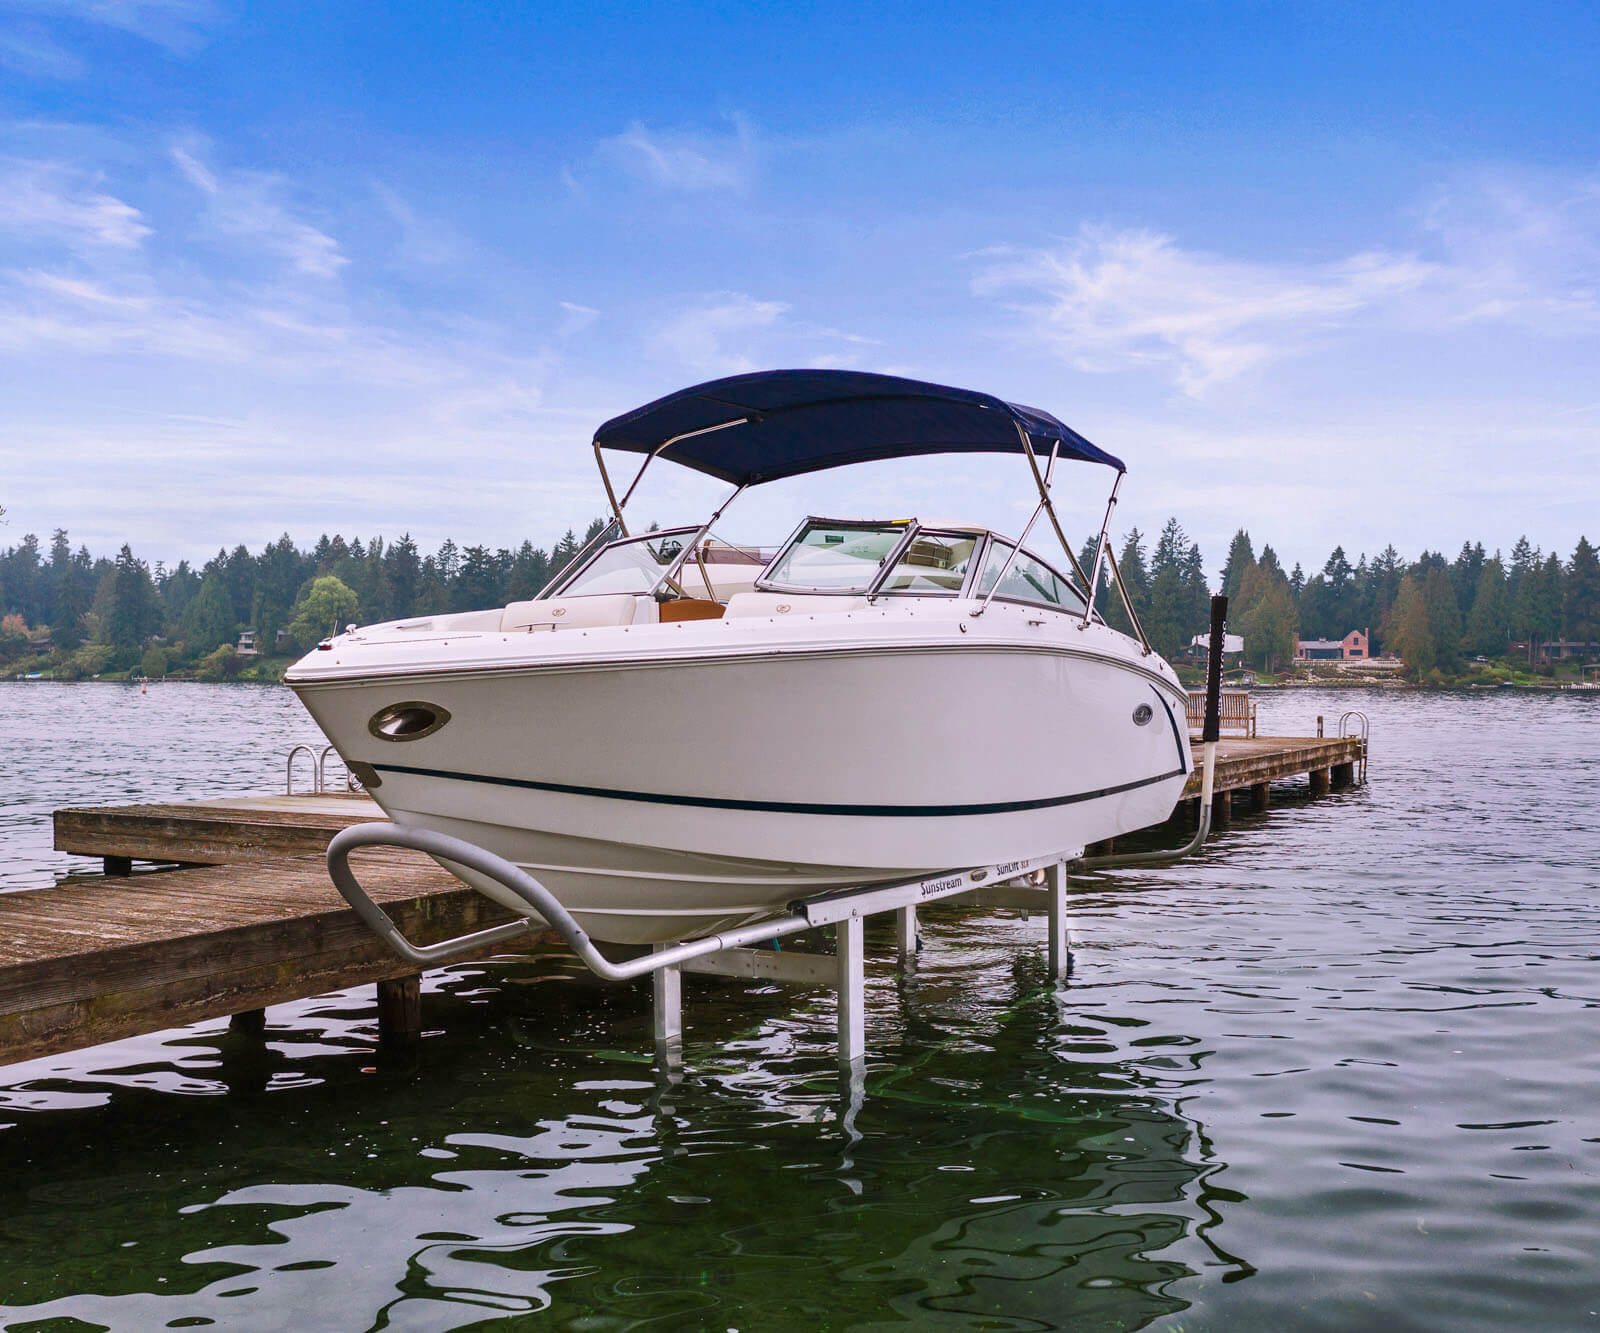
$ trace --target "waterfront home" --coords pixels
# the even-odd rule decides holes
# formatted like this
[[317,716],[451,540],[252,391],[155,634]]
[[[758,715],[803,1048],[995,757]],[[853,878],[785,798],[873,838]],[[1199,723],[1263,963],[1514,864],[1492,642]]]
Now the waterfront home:
[[1349,661],[1366,660],[1369,656],[1369,638],[1363,630],[1352,630],[1341,640],[1317,639],[1297,641],[1294,659],[1297,663],[1316,661]]

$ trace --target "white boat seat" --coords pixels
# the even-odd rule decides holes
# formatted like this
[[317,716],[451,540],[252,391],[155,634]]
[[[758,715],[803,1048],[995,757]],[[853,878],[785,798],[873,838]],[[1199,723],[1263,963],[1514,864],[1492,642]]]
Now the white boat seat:
[[865,608],[867,604],[865,597],[842,595],[796,594],[757,591],[737,594],[729,600],[724,618],[757,617],[803,614],[837,614]]
[[503,631],[541,629],[583,628],[630,625],[635,617],[637,598],[631,595],[616,594],[512,602],[503,611],[499,627]]

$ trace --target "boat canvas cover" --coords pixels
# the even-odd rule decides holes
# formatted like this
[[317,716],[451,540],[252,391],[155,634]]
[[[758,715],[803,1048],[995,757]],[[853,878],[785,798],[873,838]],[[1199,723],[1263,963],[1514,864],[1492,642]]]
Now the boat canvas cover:
[[1108,465],[1125,472],[1124,464],[1044,411],[1007,402],[989,394],[885,375],[843,370],[803,369],[766,371],[729,377],[683,389],[606,422],[594,437],[599,447],[662,457],[734,484],[749,485],[855,463],[942,453],[1024,453],[1023,431],[1035,452]]

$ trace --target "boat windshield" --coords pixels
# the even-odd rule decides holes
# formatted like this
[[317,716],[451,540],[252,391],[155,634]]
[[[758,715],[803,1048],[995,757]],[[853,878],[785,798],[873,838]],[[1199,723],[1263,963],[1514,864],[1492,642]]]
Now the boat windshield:
[[647,534],[610,543],[598,551],[592,559],[552,591],[554,595],[565,597],[616,594],[645,595],[651,593],[669,572],[684,551],[685,544],[700,530],[696,526],[687,526]]
[[[1082,614],[1086,603],[1081,592],[1049,566],[1025,550],[1019,551],[1010,543],[996,537],[991,542],[977,589],[977,596],[986,596],[993,588],[998,599],[1045,605],[1077,614]],[[1009,558],[1010,566],[1001,574]]]
[[910,525],[904,521],[875,523],[809,519],[762,576],[761,585],[785,590],[863,593],[874,583],[886,562],[903,543]]
[[956,596],[963,590],[975,551],[981,539],[979,534],[919,530],[895,562],[878,590],[882,593],[903,593]]

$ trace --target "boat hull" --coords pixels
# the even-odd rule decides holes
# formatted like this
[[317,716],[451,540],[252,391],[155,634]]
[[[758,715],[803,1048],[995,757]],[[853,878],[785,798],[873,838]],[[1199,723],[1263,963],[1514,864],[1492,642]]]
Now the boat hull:
[[[1087,844],[1159,822],[1171,813],[1190,767],[1180,691],[1135,660],[1043,643],[886,643],[848,646],[738,645],[652,658],[638,636],[630,659],[479,665],[472,669],[290,682],[341,754],[377,775],[371,795],[395,822],[461,836],[518,864],[551,889],[596,939],[642,943],[703,934],[828,889],[1010,859],[1076,854]],[[372,735],[368,722],[381,708],[417,699],[448,712],[450,721],[433,733],[401,744]],[[504,889],[453,866],[466,881],[505,902]]]

